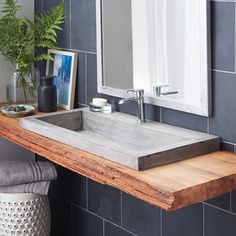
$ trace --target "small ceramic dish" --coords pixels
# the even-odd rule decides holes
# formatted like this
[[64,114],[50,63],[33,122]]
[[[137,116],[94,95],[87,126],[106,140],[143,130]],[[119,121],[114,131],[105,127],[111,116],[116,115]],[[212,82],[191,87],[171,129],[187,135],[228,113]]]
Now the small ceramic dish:
[[[24,104],[14,104],[12,105],[7,105],[1,108],[1,112],[7,116],[15,118],[20,117],[28,116],[33,114],[35,112],[35,108],[33,106]],[[14,111],[9,111],[9,107],[14,107],[12,108],[18,107],[16,106],[23,107],[26,109],[23,111],[18,111],[20,112]]]

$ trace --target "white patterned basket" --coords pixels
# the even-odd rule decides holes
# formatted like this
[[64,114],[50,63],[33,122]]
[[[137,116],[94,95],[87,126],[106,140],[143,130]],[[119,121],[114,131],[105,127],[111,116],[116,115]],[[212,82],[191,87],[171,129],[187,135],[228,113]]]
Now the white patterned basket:
[[3,236],[50,236],[50,229],[51,219],[50,208],[49,204],[48,197],[40,195],[34,194],[12,194],[0,193],[0,235]]

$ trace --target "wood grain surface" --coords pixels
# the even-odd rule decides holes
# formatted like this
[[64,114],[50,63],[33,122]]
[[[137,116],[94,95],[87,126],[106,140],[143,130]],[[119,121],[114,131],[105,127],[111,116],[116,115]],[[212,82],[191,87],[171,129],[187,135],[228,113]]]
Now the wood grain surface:
[[236,188],[236,154],[220,151],[200,156],[171,164],[158,167],[143,171],[136,171],[129,168],[101,158],[97,156],[55,141],[43,137],[20,128],[19,119],[15,118],[8,118],[0,113],[0,136],[46,158],[51,161],[75,172],[88,177],[100,183],[110,185],[149,203],[164,209],[170,211],[218,196],[230,191]]

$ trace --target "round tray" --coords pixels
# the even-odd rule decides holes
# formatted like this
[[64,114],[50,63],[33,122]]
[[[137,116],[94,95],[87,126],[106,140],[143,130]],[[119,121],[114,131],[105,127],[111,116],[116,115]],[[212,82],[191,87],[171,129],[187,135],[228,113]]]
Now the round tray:
[[[35,108],[33,106],[24,104],[14,104],[12,105],[7,105],[1,108],[1,112],[7,116],[15,118],[18,117],[22,117],[31,115],[35,112]],[[17,112],[13,111],[8,111],[7,108],[8,106],[12,106],[16,107],[19,106],[23,106],[27,109],[24,111]]]

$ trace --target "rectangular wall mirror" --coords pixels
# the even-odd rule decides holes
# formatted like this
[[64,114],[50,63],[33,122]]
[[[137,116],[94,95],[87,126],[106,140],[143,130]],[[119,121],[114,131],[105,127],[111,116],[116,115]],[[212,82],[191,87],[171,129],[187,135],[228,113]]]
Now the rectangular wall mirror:
[[133,88],[141,88],[145,90],[145,102],[151,104],[200,115],[205,116],[209,116],[211,112],[211,87],[210,64],[210,35],[208,30],[209,24],[209,8],[210,2],[207,0],[96,0],[97,16],[97,46],[98,68],[98,92],[109,95],[120,97],[127,97],[126,90]]

